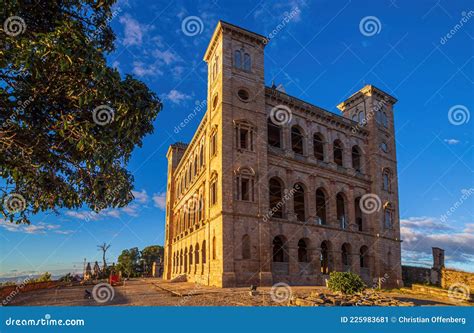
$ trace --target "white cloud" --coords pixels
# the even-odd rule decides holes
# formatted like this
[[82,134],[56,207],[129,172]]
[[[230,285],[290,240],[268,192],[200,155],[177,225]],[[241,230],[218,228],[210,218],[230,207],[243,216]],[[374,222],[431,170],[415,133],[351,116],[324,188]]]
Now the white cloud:
[[126,14],[126,15],[120,17],[119,22],[124,25],[124,38],[122,42],[126,46],[134,46],[132,45],[140,46],[143,41],[143,36],[146,31],[149,30],[149,27],[145,25],[141,25],[137,20],[133,19],[130,15]]
[[43,222],[28,224],[17,224],[6,221],[4,219],[0,219],[0,227],[1,227],[11,232],[18,232],[30,234],[45,234],[48,232],[52,232],[58,234],[68,234],[73,232],[70,230],[64,230],[60,229],[61,225],[47,223]]
[[166,204],[166,193],[164,192],[160,193],[155,193],[152,198],[155,205],[155,207],[165,210]]
[[169,92],[169,93],[165,95],[165,99],[169,100],[173,103],[178,104],[180,104],[185,101],[191,99],[191,96],[174,89]]
[[163,73],[156,65],[156,64],[147,65],[144,63],[140,61],[134,61],[133,64],[133,73],[138,76],[140,77],[147,76],[159,76],[163,75]]
[[176,54],[173,52],[169,50],[163,51],[156,49],[158,50],[153,51],[153,56],[159,61],[167,65],[169,65],[180,60],[180,57]]
[[404,261],[416,264],[418,261],[425,264],[430,262],[431,250],[432,247],[439,247],[445,249],[446,252],[447,266],[458,263],[466,263],[470,265],[474,265],[474,227],[474,223],[467,223],[461,228],[455,228],[445,224],[433,217],[412,217],[410,218],[401,220],[402,252]]
[[450,139],[444,139],[444,143],[445,142],[450,145],[455,145],[459,143],[460,143],[460,141],[456,139],[452,138]]
[[148,194],[147,194],[146,190],[143,189],[141,192],[136,191],[132,191],[133,196],[136,198],[134,199],[140,203],[144,203],[148,202],[149,198]]
[[172,74],[175,79],[181,79],[182,77],[183,72],[184,74],[185,68],[183,66],[176,66],[172,68],[171,71]]

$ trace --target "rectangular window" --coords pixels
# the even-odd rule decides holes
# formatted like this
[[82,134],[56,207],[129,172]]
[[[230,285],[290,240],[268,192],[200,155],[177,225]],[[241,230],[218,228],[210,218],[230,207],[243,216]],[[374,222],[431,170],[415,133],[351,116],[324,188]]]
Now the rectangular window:
[[240,128],[240,138],[239,136],[240,148],[243,149],[249,149],[248,140],[249,133],[248,129]]
[[250,180],[245,178],[241,178],[241,200],[248,201],[250,201]]
[[211,136],[211,156],[215,156],[217,153],[217,132],[214,132]]
[[217,181],[215,180],[211,183],[210,188],[211,205],[213,205],[217,203]]

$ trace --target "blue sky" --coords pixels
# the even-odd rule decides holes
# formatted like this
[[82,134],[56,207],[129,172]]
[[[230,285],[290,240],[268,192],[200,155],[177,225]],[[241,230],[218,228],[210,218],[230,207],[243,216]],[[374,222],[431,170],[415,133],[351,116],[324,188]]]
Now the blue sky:
[[[166,181],[166,151],[172,142],[190,140],[204,112],[198,112],[198,116],[176,135],[174,129],[206,96],[207,67],[202,58],[217,21],[221,19],[267,36],[280,24],[284,26],[274,35],[266,48],[265,63],[266,83],[283,84],[287,93],[336,113],[336,105],[366,84],[373,84],[398,98],[395,110],[401,222],[403,239],[403,263],[431,265],[431,245],[446,248],[447,265],[474,272],[474,119],[470,119],[473,109],[474,63],[474,7],[470,1],[420,1],[384,0],[357,2],[353,1],[306,1],[300,0],[278,1],[149,1],[129,0],[119,2],[111,24],[117,36],[116,51],[108,56],[109,65],[117,67],[121,74],[130,73],[141,79],[163,99],[164,108],[155,121],[155,133],[145,138],[143,148],[135,150],[129,166],[135,177],[135,200],[125,209],[107,210],[96,216],[86,210],[62,211],[59,215],[41,214],[33,218],[31,226],[15,226],[0,221],[0,277],[47,271],[59,274],[69,271],[81,271],[84,258],[90,261],[101,260],[96,245],[105,242],[113,244],[108,253],[109,261],[115,261],[122,249],[163,243],[164,227],[164,196]],[[189,16],[196,16],[197,29],[194,33],[182,28],[182,24]],[[375,22],[375,31],[367,30],[360,24],[370,15],[369,22]]]

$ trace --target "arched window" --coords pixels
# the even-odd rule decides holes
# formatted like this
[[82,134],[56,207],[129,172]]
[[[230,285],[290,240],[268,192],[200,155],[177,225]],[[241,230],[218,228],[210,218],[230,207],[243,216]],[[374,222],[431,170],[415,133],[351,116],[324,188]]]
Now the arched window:
[[214,235],[212,242],[212,259],[215,260],[217,259],[217,251],[216,238]]
[[243,69],[247,71],[250,71],[251,69],[251,58],[249,54],[247,53],[245,53],[244,56]]
[[203,144],[200,148],[199,158],[200,162],[200,167],[203,167],[204,165],[204,148]]
[[216,204],[218,200],[217,181],[217,173],[213,173],[215,174],[211,175],[210,186],[210,203],[211,205],[215,205]]
[[291,127],[291,143],[293,152],[297,154],[303,155],[304,153],[304,139],[300,129],[296,126]]
[[272,118],[268,118],[267,125],[268,144],[273,147],[280,148],[282,148],[281,143],[281,127],[274,123],[271,119]]
[[202,245],[202,264],[206,264],[206,242],[207,241],[203,240]]
[[288,262],[288,255],[286,247],[286,239],[282,236],[276,236],[273,240],[273,262]]
[[239,69],[242,68],[242,56],[241,51],[237,50],[234,53],[234,67],[239,68]]
[[321,134],[314,134],[313,139],[313,143],[314,155],[317,160],[324,161],[324,140]]
[[351,263],[350,252],[351,254],[351,249],[350,244],[346,243],[345,242],[342,246],[341,251],[342,262],[344,271],[349,271]]
[[298,183],[293,186],[294,195],[293,193],[294,208],[294,212],[298,221],[305,221],[305,195],[303,185],[299,183]]
[[362,246],[360,249],[359,256],[360,254],[360,267],[363,268],[368,268],[368,250],[367,246]]
[[199,261],[199,254],[200,250],[199,247],[199,243],[196,243],[195,248],[195,263],[197,266],[200,262]]
[[321,273],[324,274],[329,274],[330,264],[330,259],[329,255],[330,247],[330,243],[327,241],[323,241],[321,244],[321,254],[320,259]]
[[360,148],[357,146],[353,146],[352,149],[352,166],[357,172],[361,172],[361,157]]
[[344,197],[342,193],[338,193],[336,197],[337,218],[339,222],[342,229],[346,229],[347,228],[347,224],[345,208],[345,201]]
[[250,239],[249,235],[245,234],[242,238],[242,259],[250,259],[251,257],[251,250]]
[[361,198],[360,197],[356,197],[354,201],[355,211],[355,221],[358,227],[359,232],[360,231],[363,231],[363,226],[362,211],[360,205],[361,201],[360,203]]
[[191,267],[193,264],[193,259],[194,255],[193,251],[193,247],[191,244],[189,252],[189,264],[190,270],[189,270],[191,274]]
[[382,177],[383,183],[382,182],[383,188],[383,190],[387,191],[391,191],[391,173],[389,169],[385,168],[383,171],[383,179]]
[[198,163],[198,159],[197,154],[194,159],[194,176],[198,174],[198,170],[199,166]]
[[359,124],[360,125],[362,126],[366,124],[366,122],[365,113],[363,112],[359,112],[358,116],[358,120]]
[[269,198],[270,216],[278,218],[283,218],[283,206],[284,204],[282,200],[283,188],[282,183],[278,179],[274,177],[269,180]]
[[183,259],[184,257],[184,263],[183,270],[184,268],[184,273],[187,273],[188,263],[188,250],[186,247],[184,253]]
[[382,123],[384,127],[388,128],[388,118],[386,112],[382,112]]
[[333,153],[334,161],[337,165],[342,166],[343,166],[343,148],[342,144],[339,140],[335,140],[333,146]]
[[326,197],[324,191],[321,189],[317,189],[316,194],[316,215],[319,224],[325,225],[327,221],[326,204]]
[[384,227],[387,229],[391,229],[393,225],[393,212],[392,208],[390,204],[386,204],[384,210]]
[[305,239],[300,239],[298,242],[298,262],[309,262],[309,258],[308,254],[307,243]]

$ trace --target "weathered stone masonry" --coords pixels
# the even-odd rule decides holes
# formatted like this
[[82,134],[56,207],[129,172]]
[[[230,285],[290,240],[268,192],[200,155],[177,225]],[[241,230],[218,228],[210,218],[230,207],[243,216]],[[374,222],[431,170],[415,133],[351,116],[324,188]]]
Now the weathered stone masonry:
[[[216,28],[204,58],[208,65],[208,108],[190,144],[174,143],[168,151],[168,171],[164,279],[185,275],[189,281],[223,287],[254,284],[269,285],[281,281],[293,284],[323,284],[330,271],[350,270],[361,275],[370,285],[375,278],[384,277],[386,287],[401,285],[400,232],[398,208],[398,188],[393,116],[393,109],[396,99],[373,86],[367,85],[338,106],[342,112],[340,116],[290,96],[280,89],[264,86],[264,48],[268,41],[265,37],[221,21]],[[368,196],[375,200],[375,211],[370,214],[361,209],[360,201]]]

